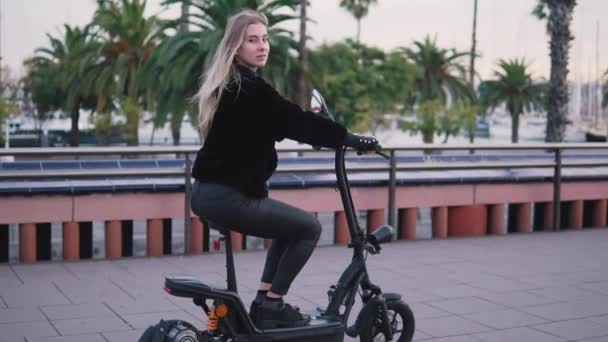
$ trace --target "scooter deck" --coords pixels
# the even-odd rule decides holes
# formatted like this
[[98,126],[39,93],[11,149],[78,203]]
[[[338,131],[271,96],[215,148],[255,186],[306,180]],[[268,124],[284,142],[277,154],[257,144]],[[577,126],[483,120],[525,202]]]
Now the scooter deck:
[[255,328],[247,315],[244,307],[238,296],[235,292],[224,289],[216,288],[209,286],[190,276],[172,276],[165,279],[165,290],[174,296],[192,298],[205,298],[222,299],[235,305],[241,313],[241,319],[248,321],[252,328],[251,334],[238,334],[237,339],[242,342],[264,342],[273,341],[296,342],[310,342],[312,339],[315,342],[342,342],[344,337],[344,325],[338,321],[330,321],[322,317],[314,317],[308,325],[294,328],[282,328],[262,330]]

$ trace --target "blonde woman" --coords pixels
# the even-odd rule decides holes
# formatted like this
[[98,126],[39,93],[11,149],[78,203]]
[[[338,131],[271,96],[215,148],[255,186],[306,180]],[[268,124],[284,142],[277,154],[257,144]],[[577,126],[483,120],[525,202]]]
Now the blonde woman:
[[342,126],[320,115],[304,111],[298,106],[281,97],[272,87],[256,74],[256,70],[266,64],[270,52],[266,17],[256,11],[244,10],[229,19],[224,35],[198,94],[200,122],[205,141],[197,156],[193,169],[194,184],[192,198],[192,208],[196,214],[228,229],[233,229],[243,234],[271,239],[258,293],[251,306],[250,317],[262,329],[307,325],[310,316],[301,313],[299,309],[283,302],[282,296],[286,295],[291,284],[311,255],[320,236],[321,226],[316,217],[304,211],[268,197],[267,182],[277,167],[275,142],[286,138],[313,145],[334,148],[349,146],[361,151],[370,151],[376,148],[377,140],[351,134]]

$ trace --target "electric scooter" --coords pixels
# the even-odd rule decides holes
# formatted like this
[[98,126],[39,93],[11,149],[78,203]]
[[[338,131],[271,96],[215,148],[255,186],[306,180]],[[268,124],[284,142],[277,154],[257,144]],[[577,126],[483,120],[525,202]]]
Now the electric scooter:
[[[201,330],[184,321],[161,321],[162,327],[156,327],[157,340],[165,342],[221,342],[228,341],[251,342],[301,342],[305,341],[326,342],[342,342],[345,334],[351,337],[359,337],[361,342],[382,341],[412,342],[415,328],[415,319],[412,311],[398,293],[383,293],[380,287],[371,282],[366,268],[366,258],[368,254],[376,255],[380,252],[382,243],[391,241],[394,229],[386,224],[370,233],[365,234],[358,224],[345,168],[345,157],[346,147],[341,147],[335,151],[335,169],[339,189],[346,216],[351,239],[348,248],[353,248],[353,258],[340,277],[335,285],[331,285],[328,291],[329,303],[325,309],[318,308],[307,326],[260,330],[250,318],[244,305],[238,295],[231,241],[229,231],[215,226],[222,233],[225,244],[227,276],[227,288],[214,288],[192,277],[172,276],[165,278],[165,291],[174,296],[192,298],[195,305],[200,306],[207,315],[207,329]],[[333,119],[322,96],[314,89],[312,103],[312,108]],[[348,327],[348,321],[358,293],[362,301],[362,307],[354,323]],[[150,327],[139,342],[157,341],[152,338],[154,327]],[[382,155],[379,145],[377,153]]]

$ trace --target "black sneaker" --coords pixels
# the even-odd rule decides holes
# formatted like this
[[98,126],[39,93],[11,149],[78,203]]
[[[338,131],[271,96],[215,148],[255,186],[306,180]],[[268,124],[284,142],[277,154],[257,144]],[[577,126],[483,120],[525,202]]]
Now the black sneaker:
[[256,323],[258,307],[261,305],[264,300],[266,296],[265,293],[257,293],[256,297],[255,297],[250,306],[249,316],[254,323],[255,324]]
[[284,328],[298,327],[307,325],[311,320],[310,315],[304,314],[301,313],[298,308],[286,303],[281,300],[264,300],[257,309],[256,325],[263,330],[267,329]]

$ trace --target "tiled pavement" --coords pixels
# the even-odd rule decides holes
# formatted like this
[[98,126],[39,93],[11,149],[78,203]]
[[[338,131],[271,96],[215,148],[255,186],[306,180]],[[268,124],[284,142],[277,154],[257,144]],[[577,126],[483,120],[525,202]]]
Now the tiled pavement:
[[[417,320],[415,339],[436,342],[525,341],[536,342],[571,341],[608,342],[608,228],[580,231],[441,240],[424,240],[387,244],[379,256],[369,256],[368,261],[371,278],[388,292],[400,292],[412,307]],[[0,266],[0,342],[70,341],[125,342],[136,341],[145,327],[163,318],[180,318],[201,326],[203,314],[187,300],[168,296],[162,289],[164,274],[190,274],[213,284],[223,284],[224,261],[222,253],[191,257],[128,258],[111,261],[89,261]],[[351,251],[343,247],[319,247],[291,290],[287,300],[310,310],[326,303],[326,291],[349,261]],[[252,297],[265,255],[260,251],[247,251],[236,254],[237,272],[241,294],[247,306]]]

